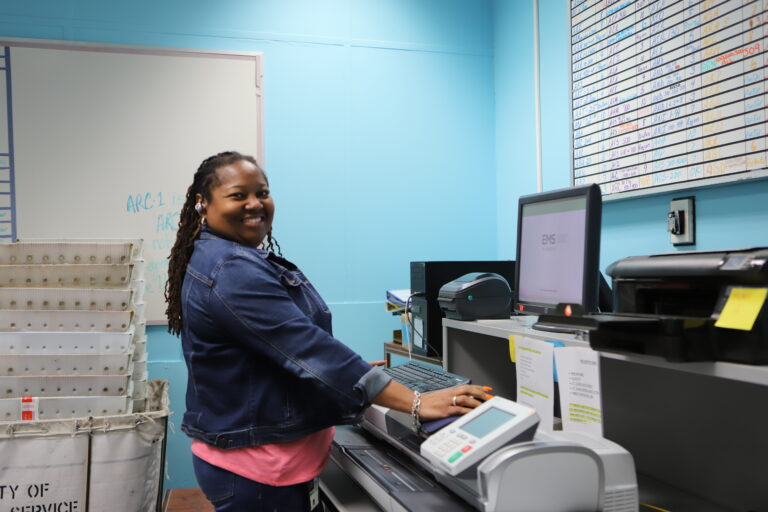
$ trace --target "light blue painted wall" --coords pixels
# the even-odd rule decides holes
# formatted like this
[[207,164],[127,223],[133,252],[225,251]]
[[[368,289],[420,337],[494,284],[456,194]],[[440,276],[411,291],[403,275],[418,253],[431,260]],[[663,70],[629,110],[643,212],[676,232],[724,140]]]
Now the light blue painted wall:
[[537,192],[537,180],[535,142],[535,101],[534,83],[533,10],[531,1],[507,0],[495,0],[494,5],[494,78],[496,114],[495,125],[497,188],[496,192],[497,212],[497,259],[515,259],[516,248],[517,199],[522,195]]
[[[538,192],[536,150],[535,90],[533,2],[520,0],[496,0],[494,4],[494,76],[496,104],[496,151],[498,232],[498,258],[516,258],[517,202],[519,196]],[[568,23],[569,14],[562,0],[542,0],[539,5],[539,38],[542,42],[540,47],[539,68],[541,130],[543,135],[541,160],[543,191],[570,186],[569,98],[567,91],[569,76],[568,31],[549,30],[550,27]]]
[[[382,342],[389,340],[400,321],[384,312],[384,290],[409,287],[409,261],[424,259],[493,259],[496,254],[496,170],[494,164],[494,81],[492,1],[486,0],[227,0],[215,2],[196,0],[109,2],[93,0],[42,0],[31,2],[0,0],[0,36],[263,52],[265,87],[265,143],[266,165],[276,203],[275,233],[286,255],[304,269],[334,310],[336,335],[368,359],[382,359]],[[168,436],[168,488],[195,486],[189,462],[188,441],[178,430],[183,412],[186,374],[177,341],[160,327],[149,327],[150,376],[170,379],[173,432]]]
[[[753,181],[701,189],[692,189],[635,198],[605,202],[603,206],[603,225],[601,243],[601,264],[603,268],[615,261],[628,256],[687,250],[714,250],[768,245],[768,181]],[[497,142],[496,163],[499,187],[497,194],[499,209],[498,226],[500,255],[507,254],[514,245],[516,214],[501,198],[513,200],[524,190],[532,190],[528,168],[535,159],[535,149],[526,130],[533,130],[535,121],[532,108],[524,108],[527,102],[532,101],[531,74],[527,60],[519,57],[532,52],[532,2],[526,1],[494,0],[494,38]],[[566,0],[539,0],[542,113],[543,180],[545,191],[569,185],[568,173],[570,168],[569,99],[569,20]],[[671,198],[694,195],[696,199],[696,245],[677,248],[671,245],[666,228],[666,214]],[[510,140],[519,135],[520,140]]]
[[568,9],[568,2],[561,0],[539,0],[540,79],[542,142],[542,158],[543,190],[552,190],[571,186],[570,170],[571,162],[570,123],[568,114],[570,107],[570,96],[568,92],[570,73],[569,31],[558,29],[570,22],[570,13]]

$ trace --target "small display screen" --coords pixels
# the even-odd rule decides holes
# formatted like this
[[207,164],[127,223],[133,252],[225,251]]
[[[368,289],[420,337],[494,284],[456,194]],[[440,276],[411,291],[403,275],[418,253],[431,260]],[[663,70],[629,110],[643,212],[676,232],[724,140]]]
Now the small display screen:
[[481,438],[516,416],[516,415],[497,408],[491,408],[486,411],[467,423],[461,427],[462,430],[478,438]]

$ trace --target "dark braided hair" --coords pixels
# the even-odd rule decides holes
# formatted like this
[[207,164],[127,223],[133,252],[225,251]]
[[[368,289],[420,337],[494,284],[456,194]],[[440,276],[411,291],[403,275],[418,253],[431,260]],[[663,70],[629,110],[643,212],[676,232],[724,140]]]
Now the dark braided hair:
[[[187,191],[185,202],[180,212],[177,235],[169,257],[168,274],[168,279],[165,286],[165,298],[167,305],[166,314],[169,332],[178,335],[181,331],[181,291],[186,270],[194,248],[194,242],[199,235],[201,224],[201,218],[195,208],[197,194],[203,195],[207,202],[211,200],[210,192],[212,187],[219,184],[216,172],[218,168],[244,160],[249,162],[256,166],[267,180],[267,176],[252,156],[245,155],[232,151],[227,151],[206,158],[199,166]],[[282,256],[281,249],[279,245],[272,235],[270,230],[264,243],[264,249],[272,251],[276,248],[278,254]]]

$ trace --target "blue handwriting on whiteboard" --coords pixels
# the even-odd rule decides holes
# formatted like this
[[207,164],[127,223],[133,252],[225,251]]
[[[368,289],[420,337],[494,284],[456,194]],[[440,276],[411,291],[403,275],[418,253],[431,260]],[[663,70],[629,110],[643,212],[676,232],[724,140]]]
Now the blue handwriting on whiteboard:
[[129,195],[126,204],[126,211],[130,213],[137,213],[157,207],[165,206],[165,202],[163,200],[162,192],[153,193],[149,192],[144,193],[138,193]]
[[160,233],[161,232],[170,231],[174,232],[178,230],[178,225],[180,213],[179,211],[173,211],[175,212],[162,213],[157,216],[156,232]]

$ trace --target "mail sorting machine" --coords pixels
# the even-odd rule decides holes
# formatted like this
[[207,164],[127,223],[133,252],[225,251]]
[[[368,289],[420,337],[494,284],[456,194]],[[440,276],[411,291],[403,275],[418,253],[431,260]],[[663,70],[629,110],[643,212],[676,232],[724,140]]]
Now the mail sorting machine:
[[[638,510],[637,484],[632,456],[625,449],[608,440],[576,432],[548,432],[538,429],[539,418],[534,410],[497,396],[427,437],[428,426],[415,433],[410,415],[374,405],[369,408],[360,427],[338,427],[330,456],[333,463],[361,487],[381,510],[394,511],[439,510],[443,512],[478,510],[485,512],[577,512],[589,511],[626,512]],[[321,475],[326,496],[335,492]]]
[[0,422],[28,421],[122,414],[143,411],[146,405],[147,387],[147,367],[141,248],[141,240],[93,239],[35,239],[0,245],[0,357],[4,363],[0,367]]

